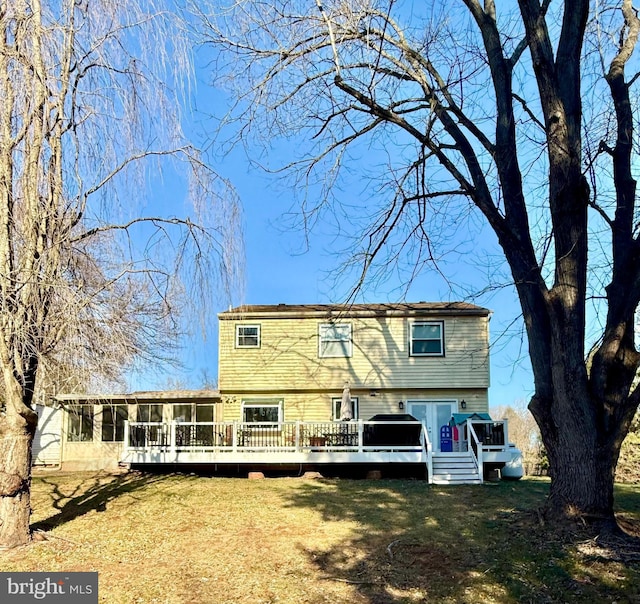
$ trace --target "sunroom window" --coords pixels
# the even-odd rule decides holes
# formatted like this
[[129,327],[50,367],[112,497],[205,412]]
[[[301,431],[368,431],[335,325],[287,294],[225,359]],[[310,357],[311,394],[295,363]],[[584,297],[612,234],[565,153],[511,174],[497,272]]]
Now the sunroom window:
[[136,422],[163,422],[163,404],[138,404],[136,414]]
[[68,423],[67,440],[71,442],[87,442],[93,440],[94,406],[90,404],[82,404],[78,405],[70,405],[68,408]]
[[319,324],[319,357],[324,358],[352,357],[352,328],[351,324],[343,323],[335,323],[333,324]]
[[124,441],[124,435],[125,423],[128,418],[128,407],[125,403],[121,405],[103,405],[102,410],[102,426],[101,430],[103,442],[120,442]]
[[442,321],[416,321],[410,324],[410,356],[444,356],[444,326]]

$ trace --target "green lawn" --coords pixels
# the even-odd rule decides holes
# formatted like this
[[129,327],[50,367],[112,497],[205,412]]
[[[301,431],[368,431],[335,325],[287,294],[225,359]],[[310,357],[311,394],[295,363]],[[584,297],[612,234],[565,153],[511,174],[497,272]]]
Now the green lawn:
[[[481,486],[437,487],[418,481],[323,480],[299,478],[252,480],[190,476],[120,475],[49,472],[35,476],[33,486],[34,523],[49,539],[0,555],[2,571],[99,571],[101,603],[252,603],[408,603],[615,602],[619,604],[640,602],[640,560],[624,562],[611,558],[610,553],[576,535],[548,535],[534,514],[549,486],[545,480],[494,483]],[[620,521],[640,533],[640,486],[620,486],[616,492]]]

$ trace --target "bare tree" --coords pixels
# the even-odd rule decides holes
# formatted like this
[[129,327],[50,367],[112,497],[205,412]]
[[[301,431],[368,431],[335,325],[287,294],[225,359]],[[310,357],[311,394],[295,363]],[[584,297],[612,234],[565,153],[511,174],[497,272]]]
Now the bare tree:
[[[419,265],[435,259],[463,218],[482,217],[493,230],[506,261],[521,304],[536,388],[529,404],[549,456],[552,481],[547,505],[550,518],[582,517],[615,529],[613,506],[614,473],[621,446],[640,400],[640,390],[633,382],[640,360],[634,341],[634,314],[640,299],[639,216],[636,201],[633,94],[638,79],[632,68],[640,22],[630,0],[608,2],[521,0],[517,3],[471,0],[457,2],[398,3],[386,0],[317,0],[260,3],[247,0],[202,17],[218,70],[232,59],[236,105],[229,118],[242,122],[241,137],[245,142],[252,127],[261,137],[300,136],[290,165],[304,187],[325,180],[325,189],[311,188],[317,199],[302,199],[305,224],[310,225],[326,210],[349,218],[360,228],[359,249],[353,258],[361,264],[363,276],[410,256]],[[358,165],[349,159],[360,154],[370,160],[359,164],[364,178],[378,177],[377,187],[360,207],[349,207],[333,184]],[[587,366],[587,347],[594,362]]]
[[[117,378],[123,366],[142,355],[151,360],[167,349],[181,329],[180,316],[190,304],[231,292],[240,270],[238,209],[234,195],[181,133],[180,108],[188,101],[189,74],[192,70],[186,31],[177,15],[159,3],[112,0],[41,2],[37,0],[16,0],[0,3],[0,247],[0,357],[4,400],[0,410],[0,546],[14,546],[29,541],[31,445],[37,422],[32,400],[44,368],[51,379],[59,365],[66,365],[65,375],[83,373]],[[189,192],[173,192],[192,201],[192,217],[180,217],[179,199],[170,210],[156,209],[152,197],[160,192],[159,177],[168,172],[183,180]]]

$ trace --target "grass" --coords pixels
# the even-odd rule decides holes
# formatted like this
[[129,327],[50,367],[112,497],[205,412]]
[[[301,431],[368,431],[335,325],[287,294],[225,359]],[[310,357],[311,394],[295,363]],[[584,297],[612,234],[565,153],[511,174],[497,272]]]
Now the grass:
[[[622,562],[598,545],[575,534],[548,534],[538,521],[534,510],[542,503],[549,484],[543,479],[472,486],[438,487],[418,481],[398,480],[367,481],[284,478],[252,480],[173,475],[61,473],[50,472],[33,477],[34,529],[48,538],[25,548],[0,553],[0,568],[5,571],[99,571],[100,601],[109,604],[161,603],[168,604],[365,603],[378,604],[417,603],[614,602],[618,604],[640,602],[640,560]],[[619,518],[631,531],[640,532],[640,486],[620,486],[616,489]]]

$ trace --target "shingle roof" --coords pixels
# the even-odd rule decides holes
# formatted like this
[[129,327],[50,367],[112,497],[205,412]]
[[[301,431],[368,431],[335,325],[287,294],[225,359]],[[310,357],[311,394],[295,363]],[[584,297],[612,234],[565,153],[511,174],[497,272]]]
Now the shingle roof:
[[487,316],[491,313],[488,309],[465,302],[432,302],[398,303],[344,304],[307,304],[247,305],[239,306],[220,313],[218,317],[222,320],[253,317],[277,317],[288,316],[310,317],[343,316],[351,317],[362,316],[380,316],[389,315],[404,316],[427,315],[466,315]]

